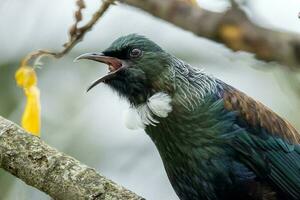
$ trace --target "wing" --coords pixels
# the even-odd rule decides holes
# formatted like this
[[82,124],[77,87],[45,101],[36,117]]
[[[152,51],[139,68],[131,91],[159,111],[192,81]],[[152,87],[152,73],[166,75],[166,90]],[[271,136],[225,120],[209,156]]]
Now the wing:
[[294,127],[290,123],[279,116],[274,112],[265,106],[261,103],[255,100],[238,90],[230,86],[225,85],[223,94],[225,109],[230,110],[237,111],[239,119],[240,119],[240,123],[244,123],[244,126],[246,126],[254,131],[264,129],[267,133],[272,135],[283,139],[293,144],[300,144],[300,135]]
[[291,199],[300,200],[300,135],[290,123],[280,117],[275,113],[261,103],[254,100],[250,97],[228,85],[225,85],[223,95],[225,109],[236,112],[237,114],[236,126],[241,129],[240,133],[233,139],[233,148],[238,152],[238,156],[241,161],[247,165],[260,176],[260,177],[268,182]]

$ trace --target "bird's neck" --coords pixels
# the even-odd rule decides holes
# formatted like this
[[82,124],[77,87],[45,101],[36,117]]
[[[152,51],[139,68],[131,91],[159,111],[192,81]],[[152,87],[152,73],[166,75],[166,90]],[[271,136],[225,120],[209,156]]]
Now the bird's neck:
[[[163,73],[160,81],[164,83],[158,84],[166,88],[159,88],[159,90],[164,90],[169,92],[171,99],[172,112],[170,112],[166,118],[158,118],[159,123],[154,126],[147,126],[146,131],[151,136],[154,141],[161,142],[166,141],[167,143],[172,142],[177,143],[181,145],[185,142],[193,142],[195,138],[198,144],[204,144],[212,138],[214,134],[222,131],[215,130],[215,127],[221,128],[222,121],[216,121],[218,120],[224,108],[221,98],[222,84],[218,79],[208,75],[204,72],[191,66],[176,58],[173,58],[168,70]],[[195,128],[202,133],[194,134]],[[220,122],[220,126],[215,126]],[[172,141],[169,139],[175,139]]]
[[207,99],[213,96],[218,96],[218,92],[221,91],[221,84],[213,77],[206,74],[202,71],[194,68],[175,57],[169,60],[170,61],[164,72],[160,74],[159,78],[154,83],[152,86],[152,93],[145,102],[137,105],[133,105],[126,113],[125,118],[125,125],[131,129],[144,128],[150,125],[155,126],[163,118],[167,118],[170,112],[186,112],[188,115],[207,101]]
[[[170,151],[171,147],[188,148],[202,148],[215,146],[224,142],[224,138],[221,134],[225,134],[230,132],[234,117],[233,113],[224,111],[223,101],[212,96],[206,98],[200,105],[193,107],[193,110],[187,109],[179,105],[173,105],[172,110],[167,117],[157,119],[160,121],[154,126],[146,126],[146,131],[160,150],[165,151]],[[174,153],[179,149],[171,149]],[[192,152],[186,151],[187,154]]]
[[160,84],[157,84],[156,89],[159,91],[163,90],[169,92],[172,97],[172,104],[177,105],[188,110],[192,110],[196,107],[201,105],[205,100],[208,96],[216,94],[221,90],[221,85],[217,79],[207,74],[201,69],[194,68],[188,64],[185,63],[181,60],[175,57],[172,57],[168,69],[161,74],[160,79],[156,83]]
[[[168,143],[173,146],[185,146],[185,143],[191,146],[190,144],[196,141],[197,145],[206,145],[215,139],[218,140],[219,136],[217,133],[224,132],[227,125],[224,121],[225,119],[228,120],[228,124],[231,124],[231,117],[225,116],[223,120],[219,120],[223,118],[222,114],[226,115],[221,97],[222,90],[222,83],[217,79],[208,75],[204,72],[191,66],[176,58],[173,58],[168,71],[161,75],[161,81],[166,88],[158,88],[161,90],[170,91],[172,111],[164,118],[155,118],[160,122],[153,126],[147,126],[146,131],[157,145],[157,146],[161,145],[164,148],[168,147]],[[197,134],[194,134],[196,130],[197,128]]]

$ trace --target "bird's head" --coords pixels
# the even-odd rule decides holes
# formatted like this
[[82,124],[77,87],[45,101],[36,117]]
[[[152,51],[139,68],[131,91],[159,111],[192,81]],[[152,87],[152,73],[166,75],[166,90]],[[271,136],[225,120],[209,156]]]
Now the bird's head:
[[105,50],[101,53],[87,53],[79,56],[75,60],[83,59],[87,59],[107,64],[109,69],[109,73],[93,82],[88,89],[89,90],[100,83],[104,83],[107,84],[115,90],[122,96],[126,97],[132,104],[137,105],[145,102],[147,98],[156,92],[159,92],[157,88],[162,88],[160,78],[162,73],[168,68],[170,56],[165,52],[155,43],[143,36],[135,34],[129,34],[131,35],[124,36],[117,39]]

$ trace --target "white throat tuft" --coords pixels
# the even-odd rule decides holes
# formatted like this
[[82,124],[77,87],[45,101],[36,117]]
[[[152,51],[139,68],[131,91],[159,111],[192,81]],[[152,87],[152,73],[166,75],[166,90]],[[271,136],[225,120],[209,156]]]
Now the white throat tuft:
[[172,101],[171,97],[167,94],[163,92],[158,92],[153,95],[149,98],[148,98],[147,102],[137,107],[130,107],[124,114],[124,121],[127,128],[132,129],[137,129],[141,128],[143,129],[148,125],[156,126],[159,122],[156,117],[162,118],[166,118],[168,115],[172,110],[171,101]]

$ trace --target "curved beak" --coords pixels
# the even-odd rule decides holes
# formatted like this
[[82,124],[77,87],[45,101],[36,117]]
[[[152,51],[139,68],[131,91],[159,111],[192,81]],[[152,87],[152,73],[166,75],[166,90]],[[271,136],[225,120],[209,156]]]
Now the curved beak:
[[116,73],[123,68],[123,65],[121,60],[117,58],[108,56],[106,56],[102,53],[85,53],[75,58],[74,61],[75,62],[79,60],[86,59],[95,61],[107,64],[109,67],[110,72],[106,75],[96,80],[88,87],[87,92],[97,85],[102,82],[105,82],[115,76]]

